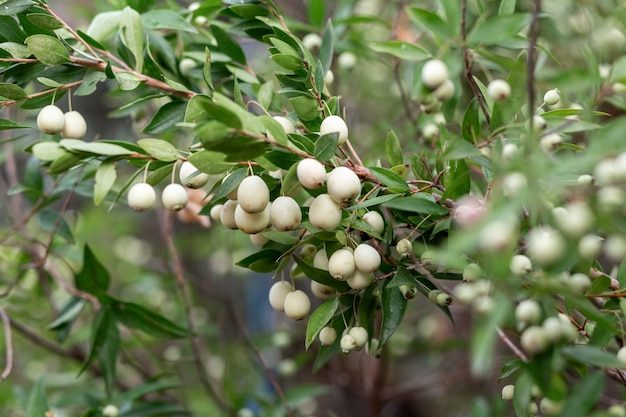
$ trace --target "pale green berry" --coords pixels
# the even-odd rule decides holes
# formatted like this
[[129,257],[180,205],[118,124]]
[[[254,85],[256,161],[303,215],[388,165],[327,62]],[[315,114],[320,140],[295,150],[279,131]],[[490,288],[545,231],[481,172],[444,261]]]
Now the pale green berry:
[[319,334],[319,338],[320,342],[323,346],[329,346],[336,342],[337,337],[337,333],[335,329],[333,327],[327,326],[322,328]]
[[515,386],[511,384],[507,385],[505,385],[502,389],[501,393],[503,401],[510,401],[513,399]]
[[37,117],[37,125],[40,131],[44,133],[52,135],[60,133],[63,131],[65,124],[65,116],[62,110],[58,107],[54,105],[47,105],[40,110]]
[[295,320],[301,320],[307,316],[310,311],[311,307],[311,303],[309,298],[307,294],[301,290],[297,290],[291,292],[286,295],[284,302],[284,310],[287,316]]

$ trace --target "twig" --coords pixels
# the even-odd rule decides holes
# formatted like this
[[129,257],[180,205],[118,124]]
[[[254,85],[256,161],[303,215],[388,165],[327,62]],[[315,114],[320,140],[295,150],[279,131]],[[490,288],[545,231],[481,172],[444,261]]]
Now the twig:
[[496,327],[497,332],[499,337],[516,356],[520,359],[525,362],[528,362],[528,358],[510,339],[502,330],[500,327]]
[[488,126],[490,123],[490,116],[485,99],[472,74],[472,60],[470,51],[467,45],[467,31],[466,26],[467,4],[467,0],[461,0],[461,30],[462,48],[463,56],[464,74],[471,89],[482,111]]
[[81,37],[80,37],[76,31],[56,14],[52,10],[47,4],[40,0],[39,5],[43,8],[53,17],[59,22],[63,25],[64,29],[65,29],[79,42],[87,49],[87,51],[93,55],[94,59],[98,58],[98,56],[94,49]]
[[533,0],[533,6],[532,19],[530,28],[528,52],[527,73],[527,84],[526,88],[527,90],[529,119],[530,125],[530,132],[533,132],[533,117],[532,117],[535,100],[535,74],[536,52],[536,47],[538,32],[539,15],[541,8],[541,0]]
[[176,284],[185,313],[188,329],[191,333],[189,339],[192,350],[192,357],[197,373],[199,380],[208,396],[213,400],[218,407],[228,415],[234,415],[235,412],[231,406],[222,399],[212,385],[205,366],[201,356],[200,341],[199,337],[195,333],[195,324],[191,310],[191,303],[188,291],[189,290],[185,276],[182,262],[175,246],[173,238],[172,224],[175,217],[172,213],[166,213],[168,214],[164,220],[164,225],[163,232],[169,254],[173,265],[173,269],[176,279]]
[[6,353],[6,363],[4,371],[0,375],[0,381],[5,380],[10,374],[12,370],[13,362],[13,352],[12,341],[11,326],[10,321],[4,310],[0,307],[0,317],[3,323],[4,333],[5,337]]

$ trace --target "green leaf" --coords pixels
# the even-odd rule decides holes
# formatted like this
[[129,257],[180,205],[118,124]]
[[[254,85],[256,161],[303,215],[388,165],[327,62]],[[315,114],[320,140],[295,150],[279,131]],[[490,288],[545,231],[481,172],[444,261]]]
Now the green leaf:
[[51,15],[43,13],[31,13],[26,15],[27,19],[36,26],[44,29],[53,30],[59,29],[63,27],[63,24]]
[[351,211],[358,209],[374,206],[377,206],[387,202],[396,199],[402,196],[398,194],[388,194],[384,195],[371,198],[366,200],[345,209]]
[[114,385],[116,372],[116,367],[117,357],[120,345],[120,333],[116,322],[112,319],[106,319],[101,324],[103,333],[105,333],[105,338],[98,351],[98,362],[104,378],[107,395],[110,397],[114,389]]
[[495,305],[493,311],[486,315],[481,317],[474,325],[470,342],[471,370],[474,375],[484,375],[491,370],[491,366],[495,356],[495,348],[497,337],[497,328],[503,324],[511,312],[511,307],[509,301],[505,298],[498,298],[494,300]]
[[96,171],[94,185],[94,205],[98,206],[102,202],[113,186],[117,177],[114,161],[105,161],[100,165]]
[[188,159],[198,170],[208,174],[220,174],[232,169],[234,165],[233,163],[225,162],[226,154],[204,150],[203,151],[197,152],[191,155]]
[[443,40],[447,40],[456,36],[457,30],[455,26],[455,22],[448,23],[436,14],[430,11],[416,7],[408,7],[407,12],[410,19],[415,22],[424,27]]
[[23,98],[27,97],[27,93],[19,86],[12,83],[8,83],[0,82],[0,96],[8,99],[15,100],[19,100]]
[[210,202],[210,203],[221,200],[238,187],[241,182],[247,175],[247,168],[241,168],[231,172],[227,177],[223,179],[222,183],[216,190],[213,197]]
[[[13,16],[0,15],[0,32],[4,40],[15,43],[24,44],[27,35],[24,31],[20,26],[17,21]],[[30,51],[29,56],[33,53]]]
[[501,15],[511,14],[514,13],[516,5],[516,0],[501,0],[498,14]]
[[132,151],[116,144],[106,143],[98,141],[94,142],[87,142],[77,139],[62,139],[58,142],[60,146],[70,151],[77,152],[93,153],[94,154],[108,156],[119,156],[132,154]]
[[277,64],[283,68],[292,71],[297,71],[304,68],[304,63],[301,58],[292,55],[284,54],[275,54],[271,55],[271,59]]
[[253,19],[257,17],[269,15],[271,12],[267,8],[260,5],[252,4],[235,4],[237,5],[230,6],[229,10],[241,17],[249,19]]
[[242,64],[246,65],[246,58],[244,53],[242,49],[238,43],[223,29],[216,25],[210,25],[210,29],[218,44],[220,52],[224,53],[230,57],[234,60]]
[[419,193],[409,197],[398,198],[382,204],[383,207],[420,214],[431,215],[437,217],[441,217],[449,214],[448,210],[444,207],[427,198],[431,195],[427,194],[424,197],[424,193]]
[[472,100],[469,104],[463,117],[462,126],[462,135],[465,140],[471,143],[475,143],[476,138],[480,135],[479,107],[478,103],[476,99],[472,99]]
[[97,88],[98,83],[108,80],[105,74],[99,71],[89,71],[85,76],[82,83],[74,92],[74,96],[86,96],[91,94],[95,92]]
[[52,66],[62,64],[70,60],[69,54],[67,49],[61,41],[56,38],[47,35],[39,34],[28,36],[25,41],[29,51],[43,64]]
[[4,119],[0,119],[0,130],[8,130],[15,129],[30,128],[30,126],[23,125],[15,122],[11,120]]
[[98,358],[100,351],[106,342],[111,325],[115,326],[115,322],[110,311],[110,305],[105,303],[94,318],[91,327],[91,343],[89,355],[88,355],[79,372],[79,375],[87,369],[92,362]]
[[603,371],[597,371],[590,374],[586,377],[575,384],[573,389],[566,402],[560,417],[584,417],[594,406],[602,393],[605,382],[605,376]]
[[472,156],[481,154],[476,146],[469,142],[457,136],[453,136],[451,141],[447,142],[441,156],[442,160],[454,160],[463,159]]
[[577,361],[585,364],[602,368],[623,368],[624,366],[617,358],[617,356],[613,353],[609,353],[598,346],[586,345],[573,345],[569,346],[564,346],[560,351],[562,355],[571,360]]
[[131,91],[137,88],[141,84],[142,80],[133,73],[129,72],[115,72],[114,75],[120,89],[124,91]]
[[145,150],[148,154],[159,160],[167,162],[171,162],[178,159],[178,152],[176,148],[171,144],[165,140],[149,138],[140,139],[137,143],[141,148]]
[[45,231],[54,233],[64,239],[69,243],[73,244],[75,240],[74,239],[71,229],[62,214],[56,211],[50,210],[43,210],[38,212],[38,217],[42,227]]
[[216,120],[229,127],[238,129],[242,127],[242,122],[238,115],[225,106],[215,102],[208,96],[199,94],[194,96],[188,101],[184,119],[185,122],[190,123],[197,123],[201,121]]
[[177,124],[183,121],[185,113],[187,107],[187,103],[183,101],[172,101],[160,107],[148,125],[143,129],[143,133],[150,134],[157,134],[167,132],[175,129]]
[[266,115],[260,116],[260,118],[263,125],[267,130],[268,134],[278,143],[285,146],[288,146],[289,142],[285,131],[278,121],[271,117]]
[[82,270],[75,275],[75,280],[76,288],[82,291],[95,295],[99,298],[108,290],[110,282],[110,275],[106,269],[95,256],[88,244],[84,246],[83,263]]
[[211,55],[210,50],[207,46],[205,49],[205,58],[203,66],[203,78],[208,87],[212,90],[214,89],[213,82],[212,84],[211,65]]
[[86,34],[98,42],[102,42],[108,39],[113,35],[117,33],[119,27],[122,11],[117,10],[113,11],[103,12],[96,15],[92,20],[88,28]]
[[378,348],[380,350],[399,326],[405,314],[407,304],[407,300],[398,287],[390,287],[387,285],[382,292],[382,322]]
[[390,192],[401,193],[410,191],[410,188],[406,181],[397,173],[390,169],[378,167],[369,167],[369,169],[375,177],[379,179],[388,189]]
[[140,14],[135,10],[127,6],[122,11],[119,22],[119,33],[121,41],[132,54],[134,58],[134,69],[140,73],[143,71],[144,57],[144,46],[145,44],[142,20]]
[[13,16],[24,11],[28,9],[36,3],[31,0],[10,0],[4,2],[0,7],[0,15]]
[[41,376],[37,381],[32,389],[28,398],[28,402],[26,406],[26,417],[44,417],[50,410],[48,405],[45,391],[44,376]]
[[119,416],[124,417],[147,417],[178,416],[189,416],[193,414],[185,407],[159,400],[147,401],[144,400],[136,405],[134,405],[132,409],[126,411]]
[[369,47],[376,52],[387,53],[404,60],[409,60],[420,61],[430,57],[430,53],[421,47],[409,42],[394,40],[395,41],[379,42],[373,42],[369,44]]
[[1,49],[7,52],[14,58],[19,58],[21,59],[28,58],[31,54],[26,46],[20,43],[12,42],[2,42],[0,45],[0,49]]
[[312,342],[322,329],[324,327],[329,323],[336,311],[339,305],[339,297],[334,297],[328,300],[318,307],[311,315],[308,320],[306,332],[305,348],[308,349]]
[[76,296],[72,296],[64,307],[60,311],[57,318],[45,327],[48,330],[55,330],[60,328],[68,324],[73,322],[79,315],[83,309],[86,304],[85,300]]
[[178,382],[145,382],[121,394],[115,398],[115,401],[121,403],[132,402],[132,401],[153,393],[178,388],[181,384]]
[[156,338],[174,339],[187,337],[192,334],[189,330],[142,306],[134,303],[126,302],[116,300],[111,304],[114,317],[121,323],[130,328],[140,330]]
[[316,119],[321,116],[321,110],[319,109],[317,100],[311,96],[306,95],[302,95],[297,97],[293,97],[288,100],[290,104],[296,113],[298,117],[303,121],[311,121]]
[[257,96],[259,102],[264,109],[269,109],[272,103],[273,98],[274,94],[274,86],[272,81],[268,81],[260,86]]
[[479,24],[477,28],[473,29],[468,36],[468,44],[473,46],[486,45],[491,45],[500,44],[508,40],[515,38],[523,28],[527,26],[530,22],[530,15],[526,13],[515,13],[503,15],[495,16]]
[[454,200],[469,193],[471,188],[470,173],[467,163],[462,159],[450,161],[445,164],[448,166],[448,173],[444,178],[444,182],[446,190],[441,200],[451,199]]
[[181,15],[171,10],[163,9],[156,10],[151,10],[140,15],[143,25],[147,29],[166,29],[194,33],[198,33],[197,29],[183,18]]
[[528,414],[528,405],[531,399],[531,394],[533,383],[533,381],[529,373],[524,372],[516,379],[513,400],[513,404],[517,417],[526,417]]
[[399,140],[397,136],[393,130],[389,130],[387,134],[385,145],[386,154],[387,160],[390,166],[395,166],[399,165],[404,164],[403,154]]
[[46,86],[53,88],[57,88],[62,86],[63,84],[48,78],[44,77],[37,77],[37,81]]
[[395,273],[393,277],[387,285],[387,288],[397,288],[404,285],[415,286],[418,284],[414,276],[404,267],[400,266]]
[[237,266],[250,269],[250,270],[261,273],[266,273],[275,271],[279,265],[279,261],[282,255],[282,252],[274,249],[265,249],[248,256],[236,263]]
[[321,162],[329,161],[335,154],[337,149],[337,145],[339,134],[337,131],[332,133],[326,134],[319,137],[315,143],[314,150],[314,158]]
[[325,16],[324,0],[310,0],[308,3],[307,12],[307,16],[311,24],[316,27],[321,27],[323,23]]
[[319,59],[325,74],[329,71],[332,62],[334,46],[334,36],[333,27],[331,21],[329,20],[324,31],[322,38],[322,43],[320,49]]

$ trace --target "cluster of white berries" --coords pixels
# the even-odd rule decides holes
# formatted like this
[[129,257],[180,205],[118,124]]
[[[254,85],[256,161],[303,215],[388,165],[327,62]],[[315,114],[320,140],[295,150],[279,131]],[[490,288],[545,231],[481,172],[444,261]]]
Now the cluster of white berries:
[[[564,407],[564,401],[556,401],[546,397],[541,398],[538,407],[535,401],[537,399],[541,396],[541,391],[537,386],[533,385],[531,388],[531,400],[528,404],[527,409],[527,415],[530,417],[537,416],[539,411],[546,416],[556,416],[562,414]],[[504,401],[512,401],[515,394],[515,386],[511,384],[504,386],[501,391],[501,396]]]
[[60,134],[67,139],[82,139],[85,135],[87,131],[87,125],[85,120],[81,114],[77,111],[69,111],[64,113],[60,108],[54,105],[47,105],[40,110],[37,117],[37,125],[40,131],[48,135]]

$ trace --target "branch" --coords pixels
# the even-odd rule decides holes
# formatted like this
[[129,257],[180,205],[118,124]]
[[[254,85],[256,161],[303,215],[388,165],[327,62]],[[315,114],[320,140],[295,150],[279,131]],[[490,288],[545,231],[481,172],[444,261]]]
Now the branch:
[[528,110],[530,115],[529,120],[530,124],[530,132],[533,132],[533,117],[532,117],[535,100],[535,74],[536,52],[536,47],[538,32],[539,15],[541,8],[541,0],[533,0],[533,8],[532,19],[530,28],[528,52],[527,73],[527,87],[526,85],[528,100]]
[[2,320],[4,329],[6,349],[6,365],[4,370],[0,376],[0,381],[5,380],[10,374],[12,370],[13,362],[13,350],[12,343],[11,324],[9,319],[4,310],[0,307],[0,316]]
[[472,74],[472,62],[471,53],[466,43],[467,39],[466,21],[467,9],[467,0],[461,0],[461,30],[462,48],[463,56],[464,74],[476,100],[477,100],[488,125],[490,125],[490,116],[485,99]]

